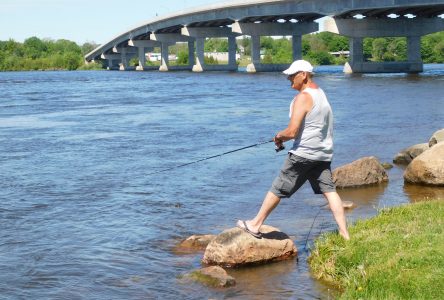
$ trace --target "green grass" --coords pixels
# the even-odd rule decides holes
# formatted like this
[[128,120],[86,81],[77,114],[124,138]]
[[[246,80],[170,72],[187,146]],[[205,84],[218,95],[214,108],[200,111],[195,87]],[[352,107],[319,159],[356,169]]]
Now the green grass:
[[337,286],[342,292],[340,299],[444,299],[444,201],[431,201],[407,205],[383,210],[375,217],[368,220],[360,221],[349,228],[351,241],[344,241],[338,234],[332,233],[323,234],[316,242],[314,249],[309,258],[309,265],[314,276]]

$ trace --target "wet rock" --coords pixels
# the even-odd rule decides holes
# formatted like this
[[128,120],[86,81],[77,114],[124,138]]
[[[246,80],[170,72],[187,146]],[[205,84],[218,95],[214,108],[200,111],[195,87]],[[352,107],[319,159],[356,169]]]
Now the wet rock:
[[435,145],[417,157],[409,164],[404,173],[404,179],[406,183],[429,185],[438,186],[444,186],[444,141]]
[[239,228],[232,228],[224,231],[220,234],[207,246],[202,262],[206,264],[222,265],[229,267],[236,267],[251,264],[256,264],[291,258],[297,255],[297,250],[293,242],[288,235],[282,232],[279,229],[266,225],[261,226],[262,238],[256,238]]
[[349,164],[342,166],[338,168],[333,171],[333,180],[338,188],[346,188],[364,186],[370,185],[377,184],[388,181],[388,176],[385,170],[377,158],[372,156],[373,157],[365,157],[355,161]]
[[236,283],[235,278],[227,274],[225,270],[219,266],[212,266],[196,270],[184,276],[184,277],[200,283],[207,286],[214,287],[227,287],[234,286]]
[[184,240],[178,245],[174,249],[176,253],[188,253],[192,252],[205,250],[205,249],[210,242],[217,236],[215,235],[193,235],[188,238]]
[[344,209],[350,209],[356,207],[354,203],[355,202],[349,201],[342,201],[342,205]]
[[444,129],[442,129],[437,131],[436,131],[429,140],[429,147],[431,147],[435,145],[440,142],[444,141]]
[[386,162],[381,164],[385,170],[388,170],[393,168],[393,165],[389,163]]
[[425,143],[421,143],[423,144],[417,144],[402,150],[394,157],[393,162],[394,163],[396,164],[407,165],[416,157],[425,151],[429,149],[429,144]]

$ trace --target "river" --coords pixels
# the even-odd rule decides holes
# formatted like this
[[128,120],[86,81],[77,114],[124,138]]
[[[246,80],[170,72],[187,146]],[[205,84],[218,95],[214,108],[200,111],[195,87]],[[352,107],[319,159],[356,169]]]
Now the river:
[[[329,211],[323,208],[314,221],[324,201],[306,185],[291,198],[283,201],[266,222],[290,234],[299,250],[299,259],[275,263],[269,265],[227,271],[237,279],[237,286],[226,289],[212,289],[196,284],[184,283],[178,277],[201,266],[202,253],[176,255],[172,249],[178,242],[193,234],[216,234],[235,225],[236,220],[253,217],[285,157],[285,152],[276,154],[271,143],[154,175],[150,173],[267,140],[288,123],[288,105],[294,95],[285,76],[278,73],[255,74],[216,72],[201,73],[179,72],[146,72],[81,71],[77,72],[16,72],[0,73],[0,299],[325,299],[334,297],[335,291],[311,277],[306,261],[308,254],[304,246],[311,246],[314,238],[322,232],[334,230],[335,224]],[[335,147],[334,168],[365,156],[376,156],[383,162],[390,162],[398,151],[414,144],[427,142],[433,132],[444,127],[444,65],[426,65],[424,73],[417,75],[395,74],[344,75],[339,67],[318,67],[315,79],[329,97],[335,116]],[[444,196],[443,189],[416,187],[404,188],[403,169],[396,166],[389,171],[389,184],[382,186],[340,192],[343,199],[354,201],[357,207],[346,214],[349,222],[371,217],[381,208]]]

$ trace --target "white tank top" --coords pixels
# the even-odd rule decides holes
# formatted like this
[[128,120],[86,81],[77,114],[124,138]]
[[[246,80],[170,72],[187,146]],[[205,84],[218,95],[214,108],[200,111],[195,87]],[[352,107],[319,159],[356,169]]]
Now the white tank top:
[[[289,152],[295,155],[308,159],[320,161],[331,161],[333,156],[333,114],[329,103],[325,94],[321,88],[307,88],[302,91],[310,94],[313,100],[313,106],[311,111],[307,113],[304,119],[300,130],[295,138],[293,146]],[[290,119],[291,117],[292,111],[295,98],[290,105]]]

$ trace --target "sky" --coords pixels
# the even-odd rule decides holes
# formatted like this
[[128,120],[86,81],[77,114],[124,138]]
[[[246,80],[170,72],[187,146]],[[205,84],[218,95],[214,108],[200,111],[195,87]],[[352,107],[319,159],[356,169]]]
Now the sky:
[[0,0],[0,40],[4,41],[11,39],[21,42],[30,37],[35,36],[42,39],[47,38],[55,40],[60,39],[72,40],[80,45],[86,42],[104,43],[116,36],[132,28],[156,17],[171,14],[182,10],[225,1],[218,0],[118,0]]

